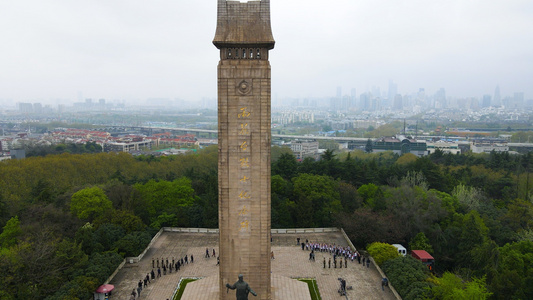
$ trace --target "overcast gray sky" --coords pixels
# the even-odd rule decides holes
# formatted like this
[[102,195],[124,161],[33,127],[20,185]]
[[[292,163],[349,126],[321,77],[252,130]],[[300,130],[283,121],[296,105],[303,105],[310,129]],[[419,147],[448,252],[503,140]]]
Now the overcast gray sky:
[[[493,93],[497,84],[503,96],[522,90],[528,99],[533,97],[533,0],[271,0],[272,28],[276,44],[270,55],[272,70],[272,93],[278,97],[334,96],[339,85],[347,95],[355,87],[358,95],[376,85],[386,92],[389,78],[396,82],[400,93],[416,92],[422,86],[430,95],[443,86],[449,96],[479,96]],[[216,71],[219,55],[212,43],[216,25],[216,0],[45,0],[1,0],[0,8],[0,98],[18,101],[42,100],[59,98],[76,100],[81,90],[84,98],[129,99],[145,99],[151,97],[180,98],[193,101],[206,97],[216,97]]]

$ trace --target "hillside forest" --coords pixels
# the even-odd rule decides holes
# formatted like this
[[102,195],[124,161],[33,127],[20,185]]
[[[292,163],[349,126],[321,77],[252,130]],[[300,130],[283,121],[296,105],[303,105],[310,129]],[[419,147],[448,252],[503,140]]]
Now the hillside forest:
[[[450,155],[438,151],[429,156],[420,158],[410,154],[399,156],[390,152],[366,153],[359,151],[338,154],[328,149],[318,161],[309,158],[298,162],[288,148],[272,147],[272,228],[314,227],[342,227],[358,249],[367,249],[374,256],[404,299],[533,299],[533,208],[531,191],[533,183],[530,172],[533,156],[503,153]],[[125,257],[140,255],[159,228],[167,226],[218,228],[217,149],[216,145],[185,155],[163,157],[143,156],[134,157],[125,153],[50,154],[0,162],[0,299],[89,299],[93,291],[109,277]],[[423,249],[432,254],[436,261],[433,273],[415,259],[387,252],[394,242],[411,249]]]

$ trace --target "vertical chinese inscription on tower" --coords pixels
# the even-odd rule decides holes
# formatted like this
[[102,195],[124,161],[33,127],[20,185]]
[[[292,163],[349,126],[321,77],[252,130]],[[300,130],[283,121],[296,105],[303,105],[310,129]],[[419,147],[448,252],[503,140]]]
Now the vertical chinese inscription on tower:
[[[238,126],[236,129],[238,132],[239,160],[241,164],[241,167],[238,173],[239,179],[239,193],[238,195],[239,207],[238,211],[239,229],[238,229],[241,234],[247,234],[250,230],[250,212],[248,208],[251,206],[252,196],[249,188],[251,184],[250,183],[251,161],[249,145],[250,141],[250,128],[247,122],[251,119],[251,113],[247,107],[240,107],[237,117],[237,121]],[[241,83],[239,87],[242,91],[243,84]],[[249,84],[245,87],[248,88]]]

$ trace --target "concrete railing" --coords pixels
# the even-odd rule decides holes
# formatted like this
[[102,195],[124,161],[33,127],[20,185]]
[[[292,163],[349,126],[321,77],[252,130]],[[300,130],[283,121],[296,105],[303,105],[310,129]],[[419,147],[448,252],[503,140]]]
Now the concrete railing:
[[352,250],[352,251],[356,251],[357,250],[356,248],[351,241],[345,232],[343,228],[340,229],[340,230],[343,236],[348,244]]
[[290,229],[271,229],[271,233],[274,234],[291,234],[310,233],[324,233],[333,232],[337,232],[340,230],[337,228],[292,228]]
[[163,227],[162,230],[166,232],[170,232],[187,233],[214,233],[218,234],[219,233],[219,229],[213,228],[183,228],[167,227]]
[[123,267],[125,264],[126,263],[126,259],[125,258],[122,262],[116,269],[112,275],[108,277],[108,279],[102,284],[109,284],[109,283]]
[[135,257],[126,257],[125,261],[131,264],[134,263],[138,263],[144,256],[146,253],[152,246],[157,240],[164,230],[164,228],[161,228],[158,232],[152,239],[145,249],[139,256]]
[[[387,277],[386,275],[376,263],[372,257],[370,257],[371,260],[373,264],[376,268],[380,274],[382,278]],[[397,292],[389,281],[389,282],[388,286],[393,294],[396,298],[397,299],[401,300],[402,299],[400,295]]]

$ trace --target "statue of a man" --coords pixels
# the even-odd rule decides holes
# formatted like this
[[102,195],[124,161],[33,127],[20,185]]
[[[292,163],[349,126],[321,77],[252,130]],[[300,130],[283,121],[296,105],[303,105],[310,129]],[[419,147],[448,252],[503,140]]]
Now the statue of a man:
[[257,296],[257,294],[252,290],[248,284],[248,283],[243,280],[243,275],[239,273],[238,277],[238,281],[233,284],[234,285],[226,284],[227,289],[232,289],[232,290],[236,289],[236,300],[248,300],[248,293],[250,293],[255,296]]

